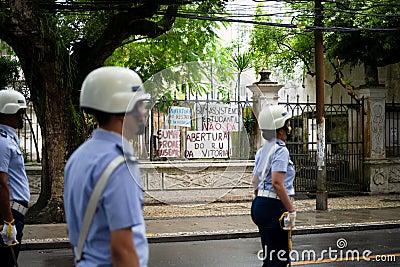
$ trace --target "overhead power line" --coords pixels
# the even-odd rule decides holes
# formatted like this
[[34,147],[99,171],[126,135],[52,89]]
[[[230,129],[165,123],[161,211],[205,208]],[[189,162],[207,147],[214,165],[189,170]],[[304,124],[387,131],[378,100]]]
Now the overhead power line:
[[[400,31],[400,27],[364,27],[319,27],[311,25],[307,25],[288,23],[269,22],[254,20],[258,17],[277,17],[285,21],[295,18],[298,22],[301,18],[312,18],[315,13],[314,8],[304,8],[300,10],[292,10],[289,8],[280,6],[279,12],[266,12],[262,14],[254,14],[255,7],[250,5],[240,4],[241,8],[237,10],[240,13],[228,15],[222,13],[202,14],[181,10],[174,15],[177,17],[190,19],[237,23],[270,26],[270,27],[293,28],[303,29],[308,31],[319,30],[326,32],[349,32],[362,31],[389,32]],[[136,5],[132,1],[126,0],[103,0],[78,2],[71,0],[69,1],[40,1],[40,7],[43,11],[62,14],[73,14],[77,15],[81,14],[87,16],[87,12],[112,11],[127,11]],[[382,7],[388,8],[395,7],[400,9],[400,3],[397,2],[381,0],[366,7],[356,5],[352,8],[344,9],[339,9],[338,6],[343,5],[342,0],[326,0],[322,2],[336,5],[335,9],[328,7],[323,10],[324,17],[328,18],[332,17],[335,13],[347,14],[349,16],[380,17],[393,19],[400,18],[400,14],[372,12],[365,12],[365,10],[369,10],[373,8]],[[295,2],[286,0],[252,0],[256,2],[282,3]],[[303,2],[310,2],[310,0],[297,0],[296,3]],[[159,15],[165,15],[160,10]],[[245,13],[251,10],[253,14]],[[0,0],[1,4],[6,1]]]
[[320,30],[326,32],[344,32],[367,31],[373,31],[377,32],[388,31],[400,31],[400,27],[389,28],[381,27],[372,28],[358,27],[322,27],[302,25],[291,24],[279,23],[248,20],[237,19],[228,17],[221,17],[201,16],[188,14],[178,13],[174,16],[178,17],[190,19],[205,20],[212,21],[227,22],[244,23],[251,24],[268,26],[286,28],[295,28],[309,30],[307,31]]

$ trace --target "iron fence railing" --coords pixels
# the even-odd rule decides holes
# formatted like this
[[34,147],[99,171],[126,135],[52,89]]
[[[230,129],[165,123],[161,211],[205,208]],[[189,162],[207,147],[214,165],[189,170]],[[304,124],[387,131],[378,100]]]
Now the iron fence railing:
[[243,100],[233,100],[229,98],[229,94],[226,98],[221,99],[219,94],[214,95],[208,94],[201,96],[196,94],[190,98],[186,96],[180,100],[175,93],[173,99],[169,99],[163,98],[155,100],[150,114],[149,125],[147,135],[151,136],[148,149],[148,157],[151,161],[166,160],[201,159],[249,159],[250,147],[250,142],[253,142],[252,137],[252,128],[256,122],[252,112],[252,102],[246,98]]
[[399,157],[400,155],[400,103],[395,103],[393,98],[391,103],[386,103],[385,122],[386,126],[385,131],[386,157]]
[[[228,97],[220,98],[218,94],[214,96],[208,95],[202,97],[193,94],[193,99],[186,97],[180,99],[175,96],[171,99],[163,98],[151,101],[153,105],[145,134],[137,138],[133,143],[139,159],[152,161],[205,159],[220,160],[234,159],[247,160],[252,158],[251,151],[257,122],[252,112],[252,102],[246,98],[233,100]],[[363,147],[363,103],[357,103],[353,101],[346,103],[325,103],[326,150],[326,162],[328,189],[330,192],[339,191],[367,191],[369,182],[364,180],[362,163],[364,158]],[[293,131],[293,139],[287,144],[296,167],[297,176],[295,185],[297,192],[315,192],[317,174],[316,153],[317,139],[315,125],[315,118],[316,106],[308,100],[302,104],[298,99],[296,103],[283,103],[293,115],[292,125]],[[41,132],[30,102],[24,129],[19,131],[21,145],[27,162],[40,162],[41,150]],[[393,125],[397,127],[399,112],[399,104],[387,104],[387,125]],[[387,156],[396,156],[399,152],[399,146],[392,145],[388,147]],[[391,131],[391,140],[395,141],[396,131]]]
[[[368,181],[365,181],[363,174],[363,104],[352,101],[348,103],[341,102],[337,104],[331,102],[325,105],[325,149],[327,186],[329,192],[338,191],[365,191],[368,187]],[[296,178],[295,185],[297,192],[314,192],[316,187],[317,171],[317,142],[316,119],[316,107],[315,103],[310,103],[308,97],[306,102],[302,103],[298,101],[295,103],[279,103],[286,106],[293,115],[292,125],[293,137],[291,141],[287,144],[292,159],[296,167]]]
[[26,103],[28,107],[26,113],[25,120],[23,128],[18,130],[17,134],[20,140],[20,144],[22,152],[24,156],[25,163],[40,163],[41,159],[42,139],[41,130],[31,102]]

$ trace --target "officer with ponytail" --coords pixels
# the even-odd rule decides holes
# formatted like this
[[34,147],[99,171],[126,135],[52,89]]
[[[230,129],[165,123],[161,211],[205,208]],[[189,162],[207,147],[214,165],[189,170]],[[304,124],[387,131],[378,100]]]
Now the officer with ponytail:
[[[296,214],[295,208],[293,204],[293,197],[295,193],[293,184],[295,177],[295,169],[287,148],[285,143],[289,138],[291,133],[290,114],[285,107],[278,105],[271,105],[263,108],[259,115],[258,122],[265,142],[261,148],[257,151],[255,158],[255,164],[252,181],[255,197],[252,203],[251,212],[252,220],[258,227],[260,233],[263,252],[263,266],[274,267],[287,266],[290,262],[288,232],[284,227],[285,225],[290,231],[295,224]],[[284,213],[282,223],[280,219]]]

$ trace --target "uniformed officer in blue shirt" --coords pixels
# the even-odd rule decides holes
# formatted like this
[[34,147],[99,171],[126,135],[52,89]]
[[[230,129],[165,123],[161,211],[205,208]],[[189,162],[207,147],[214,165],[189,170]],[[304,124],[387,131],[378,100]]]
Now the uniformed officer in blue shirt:
[[277,105],[272,105],[264,108],[260,113],[258,119],[259,126],[262,131],[265,142],[263,146],[257,151],[255,158],[255,164],[252,182],[256,198],[252,202],[251,213],[252,219],[259,229],[262,244],[264,266],[275,266],[273,267],[287,266],[290,260],[289,249],[288,233],[281,227],[279,219],[283,213],[287,214],[284,220],[288,227],[293,227],[295,223],[296,213],[293,204],[295,169],[287,148],[285,142],[290,136],[291,128],[290,121],[291,115],[283,106]]
[[[30,195],[29,184],[25,170],[24,163],[24,159],[19,144],[19,140],[16,134],[16,129],[22,129],[23,127],[26,105],[26,100],[22,94],[13,90],[1,90],[0,93],[0,218],[3,223],[1,226],[1,243],[0,252],[1,266],[14,266],[18,257],[24,226],[24,217],[27,211]],[[10,247],[14,250],[13,254]]]
[[121,67],[102,67],[91,72],[85,79],[82,85],[80,100],[80,105],[86,113],[93,114],[97,121],[99,128],[94,131],[92,137],[78,148],[69,159],[65,168],[64,203],[70,241],[74,247],[76,254],[79,235],[82,228],[82,222],[89,198],[97,181],[108,164],[119,155],[124,155],[127,160],[115,169],[107,183],[101,196],[85,243],[81,260],[75,263],[81,267],[90,266],[138,266],[145,267],[148,263],[148,245],[145,233],[145,224],[142,210],[143,198],[140,173],[137,162],[133,155],[133,147],[129,141],[136,134],[140,134],[144,132],[146,110],[143,102],[146,97],[142,90],[142,83],[140,77],[132,70]]

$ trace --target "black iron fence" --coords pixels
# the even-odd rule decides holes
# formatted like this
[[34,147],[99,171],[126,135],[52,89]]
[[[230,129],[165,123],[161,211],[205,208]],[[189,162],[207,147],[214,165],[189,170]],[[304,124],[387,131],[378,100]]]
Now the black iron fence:
[[203,159],[241,159],[246,160],[250,158],[250,145],[253,140],[254,135],[252,133],[256,121],[252,111],[252,102],[246,98],[243,100],[238,99],[234,100],[228,95],[224,98],[220,98],[221,94],[208,94],[201,96],[196,94],[191,97],[186,96],[182,99],[177,98],[175,93],[173,99],[162,98],[154,101],[152,110],[150,114],[149,125],[146,139],[150,140],[148,157],[151,161],[166,160]]
[[400,155],[400,104],[394,102],[394,97],[391,103],[386,103],[385,122],[386,127],[385,132],[386,157],[399,157]]
[[[186,96],[181,99],[175,96],[171,99],[162,98],[154,101],[145,135],[141,136],[134,142],[135,150],[139,158],[153,161],[176,160],[202,160],[206,159],[221,160],[233,159],[246,160],[253,158],[254,129],[257,129],[257,122],[252,111],[252,102],[247,97],[243,99],[230,99],[229,95],[222,97],[218,94],[213,95],[209,94],[202,97],[195,95],[191,98]],[[365,181],[363,177],[363,104],[355,102],[345,103],[341,102],[336,104],[331,102],[325,105],[326,150],[325,148],[328,191],[367,191],[369,181]],[[314,192],[316,187],[317,171],[317,155],[316,104],[307,102],[283,103],[293,115],[293,140],[287,144],[296,167],[297,177],[295,185],[297,192]],[[41,148],[41,132],[31,105],[29,105],[24,129],[19,131],[22,148],[27,162],[40,162]],[[387,125],[398,127],[399,105],[391,103],[387,107]],[[398,155],[399,148],[394,137],[399,132],[391,131],[393,145],[388,147],[389,151],[388,156]]]
[[[342,100],[339,104],[331,103],[325,104],[325,149],[327,185],[328,192],[341,191],[364,191],[368,189],[368,182],[364,179],[362,166],[363,162],[363,102],[358,103],[353,101],[344,104]],[[297,192],[315,192],[318,168],[317,165],[317,140],[316,117],[316,107],[315,103],[310,103],[307,97],[307,102],[301,103],[298,99],[296,103],[279,103],[286,106],[293,115],[292,127],[293,129],[293,139],[287,145],[296,168],[296,176],[295,186]]]
[[27,105],[28,107],[26,111],[26,115],[23,129],[17,130],[17,134],[20,140],[20,144],[22,153],[23,153],[25,162],[29,164],[30,163],[40,163],[41,159],[42,139],[41,130],[31,102],[28,102]]

